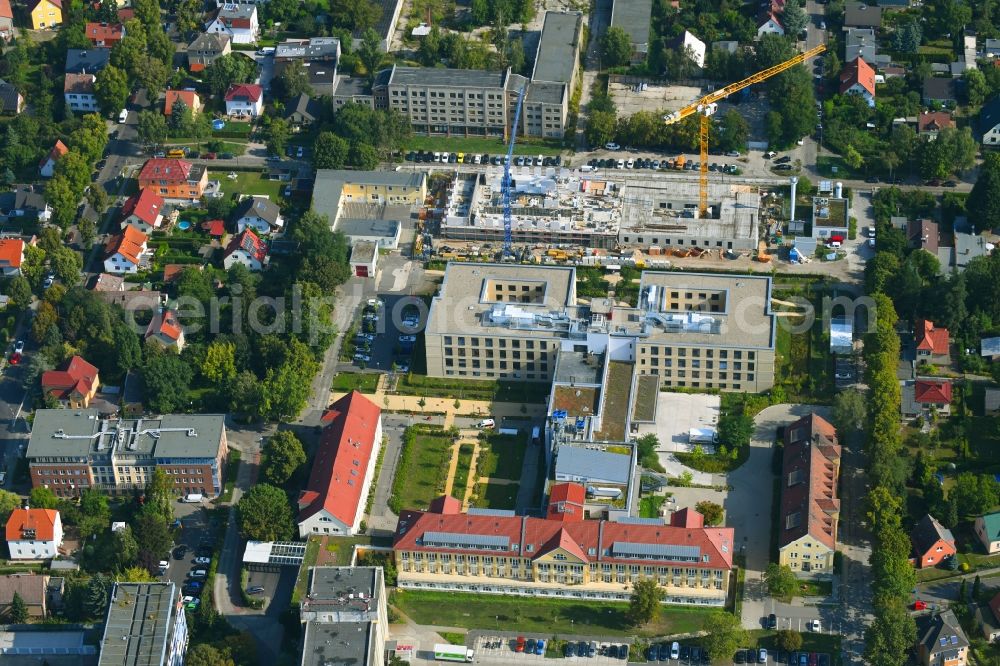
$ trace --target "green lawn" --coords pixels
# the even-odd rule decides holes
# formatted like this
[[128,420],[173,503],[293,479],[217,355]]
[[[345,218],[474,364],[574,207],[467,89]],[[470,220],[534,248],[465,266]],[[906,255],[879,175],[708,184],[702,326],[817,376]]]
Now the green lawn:
[[546,635],[565,634],[592,634],[622,636],[659,636],[700,631],[706,618],[714,611],[701,608],[673,606],[663,606],[658,620],[650,626],[636,630],[626,619],[627,604],[610,602],[540,599],[507,596],[409,590],[396,590],[389,601],[417,623],[462,627],[473,629],[491,629],[516,627],[519,632],[538,632]]
[[[216,140],[215,139],[201,140],[197,140],[191,137],[169,137],[164,144],[165,150],[169,150],[171,147],[176,146],[186,145],[200,151],[203,154],[210,151],[208,144]],[[247,149],[247,143],[236,141],[222,141],[222,147],[216,152],[225,153],[231,153],[237,156],[244,155]]]
[[[499,139],[452,137],[437,137],[413,136],[408,143],[407,150],[422,150],[436,152],[445,152],[488,153],[492,155],[506,153],[507,145]],[[530,142],[519,137],[514,149],[514,154],[552,156],[560,154],[564,147],[559,143],[552,143]]]
[[840,156],[834,155],[823,155],[817,157],[817,170],[822,176],[855,179],[860,179],[865,177],[863,173],[848,166]]
[[310,537],[307,543],[302,565],[300,567],[297,580],[293,592],[291,602],[293,606],[298,604],[303,594],[305,594],[308,584],[309,568],[315,565],[318,555],[320,547],[320,537]]
[[241,458],[241,451],[234,449],[230,449],[226,466],[224,489],[219,499],[220,502],[231,502],[240,462]]
[[[824,328],[821,317],[817,317],[811,328],[805,332],[793,332],[779,320],[776,338],[776,385],[780,385],[786,392],[787,402],[820,403],[830,403],[834,393],[832,365],[832,356],[829,351],[829,333]],[[825,292],[820,288],[806,290],[805,296],[812,302],[816,313],[822,312],[821,299]],[[781,318],[788,324],[797,324],[801,321],[800,317]],[[774,295],[779,299],[787,295],[779,292]]]
[[489,484],[478,484],[475,491],[476,495],[470,502],[471,505],[480,508],[485,508],[515,510],[519,484],[487,483]]
[[640,498],[639,507],[639,516],[643,518],[658,518],[660,508],[666,501],[666,496],[653,495]]
[[397,512],[401,508],[425,509],[431,501],[443,493],[448,467],[452,437],[439,428],[424,426],[415,426],[408,429],[404,437],[404,445],[399,464],[399,470],[394,479],[390,507]]
[[363,393],[374,393],[378,382],[379,374],[370,373],[341,372],[334,377],[331,388],[332,391],[348,391],[357,390]]
[[437,397],[474,400],[485,400],[505,402],[543,402],[548,398],[550,391],[550,384],[538,382],[503,382],[430,377],[411,372],[399,379],[396,392],[401,395],[415,395],[427,397]]
[[459,448],[457,465],[453,483],[450,494],[454,497],[460,500],[464,499],[467,484],[472,465],[472,459],[474,448],[473,444],[462,444]]
[[279,181],[265,180],[260,172],[235,171],[237,179],[228,179],[229,171],[210,171],[208,175],[210,180],[218,180],[221,184],[222,191],[228,196],[234,193],[238,193],[242,195],[265,195],[277,203],[282,187],[288,183]]
[[692,452],[678,452],[674,454],[681,463],[698,471],[716,474],[724,474],[732,471],[745,463],[749,455],[750,446],[742,446],[735,449],[735,458],[731,450],[724,456],[719,453],[711,454]]
[[495,433],[488,433],[480,437],[480,457],[477,472],[478,476],[504,479],[517,480],[521,479],[525,451],[528,439],[524,436],[503,435]]
[[633,364],[619,361],[612,361],[609,367],[607,380],[604,386],[606,392],[602,417],[602,430],[595,434],[597,440],[610,441],[623,441],[626,435],[625,431],[632,377]]

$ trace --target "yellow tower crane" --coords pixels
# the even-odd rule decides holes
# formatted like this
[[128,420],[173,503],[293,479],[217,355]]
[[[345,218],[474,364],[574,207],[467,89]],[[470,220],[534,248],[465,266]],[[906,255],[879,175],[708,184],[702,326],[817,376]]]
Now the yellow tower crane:
[[768,79],[824,52],[827,47],[821,44],[813,48],[798,54],[786,61],[756,73],[740,81],[728,85],[707,95],[675,112],[664,116],[663,119],[666,124],[676,123],[696,113],[700,115],[700,126],[699,130],[700,144],[699,214],[703,217],[708,213],[708,143],[710,124],[710,117],[717,111],[717,102],[740,90]]

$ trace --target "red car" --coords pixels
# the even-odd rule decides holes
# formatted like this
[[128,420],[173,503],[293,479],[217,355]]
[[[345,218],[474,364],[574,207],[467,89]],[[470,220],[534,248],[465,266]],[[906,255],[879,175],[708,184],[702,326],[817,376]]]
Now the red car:
[[927,606],[926,602],[918,600],[913,603],[913,608],[915,611],[926,610]]
[[217,155],[213,152],[209,152],[204,155],[204,159],[212,160],[216,159]]
[[817,666],[818,655],[814,652],[813,652],[809,654],[809,666]]
[[21,358],[21,354],[16,352],[10,356],[9,363],[12,365],[16,365],[20,362]]
[[518,636],[516,640],[515,649],[514,647],[515,652],[524,652],[526,640],[524,636]]

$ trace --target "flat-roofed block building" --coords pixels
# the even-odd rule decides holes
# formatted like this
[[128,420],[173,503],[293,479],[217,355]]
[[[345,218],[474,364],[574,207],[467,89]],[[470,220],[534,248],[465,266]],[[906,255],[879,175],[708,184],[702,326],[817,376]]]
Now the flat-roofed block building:
[[771,279],[765,276],[723,275],[665,272],[643,272],[638,307],[620,306],[612,302],[581,303],[576,298],[574,267],[449,263],[438,293],[431,302],[425,333],[427,373],[432,376],[551,382],[560,352],[608,354],[611,361],[633,364],[638,375],[656,375],[664,386],[755,392],[765,391],[773,386],[776,321],[770,307]]
[[316,173],[312,202],[312,208],[319,214],[327,216],[331,228],[335,228],[347,204],[362,204],[380,206],[417,206],[423,203],[427,195],[427,178],[424,172],[366,171],[319,169]]
[[327,666],[331,664],[351,664],[357,666],[381,666],[385,663],[384,646],[388,631],[386,599],[382,567],[338,567],[320,566],[310,568],[308,592],[300,603],[300,620],[304,624],[301,666]]
[[623,29],[629,36],[632,48],[631,63],[637,64],[645,61],[648,54],[651,26],[652,0],[617,0],[613,3],[610,27],[617,27]]
[[664,603],[723,606],[729,589],[734,541],[734,528],[677,527],[662,524],[598,521],[571,521],[480,512],[461,513],[457,502],[435,501],[428,511],[402,510],[394,539],[393,547],[400,588],[466,591],[490,594],[628,601],[632,584],[641,579],[653,579],[665,590]]
[[130,583],[118,582],[113,587],[100,646],[100,655],[98,666],[183,666],[188,643],[188,631],[185,612],[179,591],[173,583]]
[[124,495],[146,487],[155,468],[164,470],[172,481],[176,495],[199,493],[212,498],[222,491],[222,476],[228,448],[223,415],[197,414],[182,414],[140,419],[101,419],[97,409],[38,409],[36,413],[26,455],[33,487],[49,487],[58,497],[77,497],[85,488],[93,488],[112,495]]

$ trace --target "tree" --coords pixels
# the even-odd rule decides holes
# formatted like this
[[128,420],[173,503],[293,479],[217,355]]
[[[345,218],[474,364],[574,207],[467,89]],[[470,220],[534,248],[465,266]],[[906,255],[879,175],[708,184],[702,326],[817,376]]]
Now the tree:
[[206,350],[201,366],[202,375],[212,384],[221,387],[226,385],[236,376],[235,347],[233,343],[217,341],[213,341]]
[[705,525],[709,526],[713,526],[722,524],[724,515],[723,507],[716,503],[709,501],[701,501],[696,504],[695,508],[704,518]]
[[708,650],[713,662],[731,658],[736,650],[746,644],[749,639],[749,634],[741,627],[740,619],[731,614],[724,611],[715,611],[706,620],[702,628],[708,633],[703,639],[703,646]]
[[68,247],[59,247],[54,253],[49,254],[50,266],[58,279],[63,282],[69,284],[73,284],[78,280],[83,267],[83,261],[80,254]]
[[15,493],[4,490],[0,490],[0,518],[5,524],[12,511],[20,507],[21,505],[21,497]]
[[29,498],[29,505],[34,508],[49,509],[53,509],[57,508],[59,500],[53,491],[47,487],[43,486],[37,486],[30,491]]
[[256,63],[244,55],[235,52],[220,56],[214,60],[205,70],[203,74],[203,80],[208,87],[210,92],[215,95],[222,95],[233,83],[246,83],[255,78],[257,67]]
[[293,475],[298,468],[306,462],[306,456],[301,441],[290,431],[281,430],[270,437],[264,449],[266,463],[262,471],[264,479],[275,486],[281,486]]
[[382,16],[382,9],[379,4],[368,0],[330,0],[330,16],[335,27],[346,28],[354,32],[364,32],[375,27]]
[[364,170],[372,170],[377,166],[379,159],[375,147],[368,143],[362,142],[355,142],[350,147],[348,155],[348,164],[353,167]]
[[193,373],[191,367],[176,354],[169,352],[158,352],[150,355],[142,369],[142,376],[151,410],[160,413],[170,413],[188,406],[188,394]]
[[8,617],[11,624],[25,624],[28,620],[29,614],[26,602],[19,593],[15,591],[8,611]]
[[785,651],[790,652],[798,651],[802,645],[802,635],[797,631],[788,629],[778,631],[775,636],[775,641],[778,648]]
[[185,657],[185,662],[186,666],[234,666],[234,662],[226,653],[207,643],[201,643],[193,646],[187,653]]
[[914,17],[910,19],[899,21],[896,25],[892,35],[892,40],[893,49],[905,53],[916,53],[921,43],[922,37],[922,29],[920,24]]
[[588,143],[592,146],[601,146],[613,140],[615,133],[616,124],[617,120],[614,112],[600,111],[591,111],[588,116],[585,134]]
[[[77,208],[80,198],[80,190],[75,190],[68,179],[59,173],[49,181],[45,191],[45,197],[52,209],[52,221],[62,229],[68,228],[72,223],[76,215]],[[64,158],[70,155],[66,154]]]
[[785,5],[781,15],[781,22],[785,30],[785,34],[793,37],[797,37],[806,28],[809,18],[801,4],[796,0],[789,0]]
[[997,503],[1000,486],[991,474],[974,474],[970,472],[963,472],[957,477],[955,485],[949,493],[949,497],[954,496],[958,505],[965,515],[976,515],[985,513]]
[[664,589],[658,585],[654,579],[641,579],[634,582],[629,604],[628,617],[631,624],[636,627],[650,623],[658,617],[661,609],[661,603],[665,595]]
[[152,583],[158,580],[145,568],[137,566],[131,566],[123,569],[115,578],[116,582]]
[[373,83],[380,64],[385,56],[381,49],[380,39],[374,29],[369,28],[363,34],[361,43],[357,52],[359,59],[364,66],[368,77],[369,84]]
[[768,566],[763,575],[763,579],[767,584],[769,592],[773,597],[790,598],[794,593],[798,584],[794,574],[789,566],[785,565],[781,565],[772,562]]
[[109,600],[112,581],[104,574],[98,573],[91,577],[90,581],[88,582],[83,602],[84,610],[88,616],[93,618],[106,616]]
[[315,140],[313,150],[313,165],[317,168],[342,168],[346,163],[350,147],[347,141],[331,132],[321,132]]
[[280,155],[284,153],[286,143],[291,134],[289,126],[287,121],[281,118],[272,118],[267,131],[267,147],[270,154]]
[[972,590],[972,597],[973,601],[977,602],[981,599],[982,587],[980,576],[977,574],[974,579]]
[[197,31],[201,26],[201,17],[202,19],[201,4],[196,0],[181,0],[177,3],[176,12],[176,23],[178,32],[188,37]]
[[139,140],[144,144],[148,146],[161,144],[166,140],[167,134],[167,125],[164,115],[150,111],[142,111],[138,114],[137,121],[137,132]]
[[126,72],[112,65],[109,65],[97,73],[94,85],[94,90],[101,107],[102,112],[106,114],[114,114],[124,107],[128,97],[129,91],[128,79]]
[[978,178],[966,201],[966,209],[977,230],[990,230],[1000,228],[1000,206],[995,205],[1000,199],[1000,153],[987,152],[979,170]]
[[151,572],[157,570],[159,561],[167,554],[173,542],[169,524],[162,514],[155,510],[143,507],[134,523],[136,541],[138,545],[138,557],[139,563]]
[[144,510],[154,511],[160,515],[166,523],[174,519],[173,503],[176,495],[172,479],[160,468],[156,468],[150,478],[145,490],[146,498]]
[[145,87],[152,98],[159,96],[164,90],[169,74],[169,69],[163,61],[149,54],[142,54],[135,63],[133,68],[137,81],[141,86]]
[[718,428],[718,434],[720,442],[730,447],[740,447],[748,445],[753,434],[754,427],[753,420],[750,416],[743,414],[726,414],[719,419]]
[[13,305],[20,309],[26,308],[30,304],[32,297],[31,287],[27,280],[24,276],[19,275],[12,279],[8,285],[6,291]]
[[601,47],[604,61],[602,64],[606,67],[614,67],[627,65],[631,62],[632,48],[631,39],[628,33],[622,28],[618,26],[613,26],[607,30],[602,40]]
[[112,539],[113,550],[118,568],[126,568],[135,562],[138,556],[139,546],[131,527],[127,525],[113,533]]
[[850,389],[840,392],[835,396],[832,417],[834,424],[841,433],[860,430],[863,425],[867,411],[867,406],[864,396],[856,390]]
[[238,502],[237,507],[241,535],[246,539],[261,541],[285,541],[291,539],[294,533],[293,515],[285,491],[266,483],[260,483],[253,486]]
[[991,92],[990,87],[983,72],[977,69],[971,69],[965,71],[961,77],[964,84],[963,88],[967,103],[972,106],[981,106],[989,96]]
[[278,79],[280,93],[280,97],[287,100],[294,98],[304,93],[309,95],[312,91],[308,73],[300,60],[293,60],[285,64]]
[[735,109],[731,109],[723,115],[715,144],[718,149],[724,151],[741,151],[745,150],[750,131],[749,125],[741,113]]

